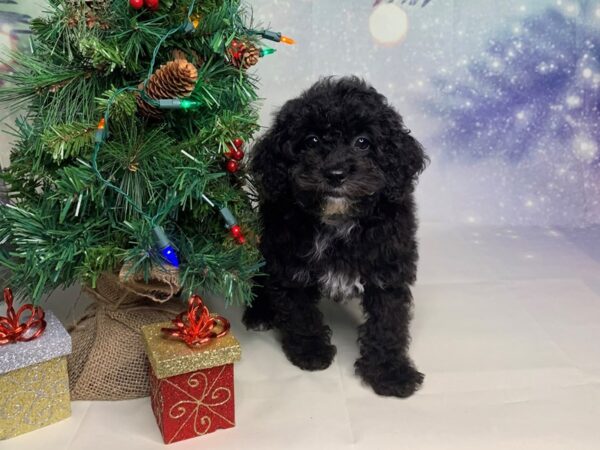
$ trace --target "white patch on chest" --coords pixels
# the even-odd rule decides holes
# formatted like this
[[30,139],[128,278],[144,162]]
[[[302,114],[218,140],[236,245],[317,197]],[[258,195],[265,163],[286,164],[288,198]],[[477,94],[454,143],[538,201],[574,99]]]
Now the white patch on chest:
[[340,272],[329,271],[320,277],[321,291],[323,295],[328,297],[337,302],[344,302],[360,298],[364,292],[364,287],[359,277]]
[[[360,299],[365,290],[359,276],[354,271],[344,272],[337,270],[332,266],[330,268],[326,268],[318,280],[321,288],[321,294],[332,299],[337,302],[345,302],[354,299]],[[310,252],[306,255],[310,262],[316,263],[322,261],[335,242],[341,240],[346,241],[346,245],[351,245],[349,241],[352,232],[358,225],[353,221],[346,221],[333,226],[325,226],[315,235],[313,246]],[[331,257],[336,255],[327,255],[327,258]],[[330,261],[329,264],[334,263]]]
[[318,232],[315,237],[312,249],[310,251],[306,256],[312,261],[317,261],[321,259],[327,250],[336,239],[348,239],[351,233],[356,227],[356,223],[351,221],[340,224],[335,227],[329,227]]

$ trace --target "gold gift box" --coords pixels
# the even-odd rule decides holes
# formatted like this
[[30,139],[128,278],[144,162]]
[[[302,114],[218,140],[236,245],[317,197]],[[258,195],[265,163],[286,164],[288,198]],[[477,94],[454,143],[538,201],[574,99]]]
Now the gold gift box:
[[47,328],[39,338],[29,342],[22,342],[0,346],[0,440],[6,439],[41,428],[67,418],[71,415],[70,398],[66,356],[71,350],[71,341],[69,335],[52,313],[46,312]]
[[166,339],[160,329],[172,327],[172,322],[165,322],[142,327],[142,333],[148,356],[156,378],[161,379],[236,362],[241,358],[241,348],[237,339],[230,333],[224,336],[198,348],[190,348],[184,342],[174,339]]

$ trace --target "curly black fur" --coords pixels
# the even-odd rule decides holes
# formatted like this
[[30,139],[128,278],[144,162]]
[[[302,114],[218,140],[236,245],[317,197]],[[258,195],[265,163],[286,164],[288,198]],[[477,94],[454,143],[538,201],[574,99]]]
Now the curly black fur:
[[278,113],[273,126],[254,146],[251,168],[260,196],[260,214],[264,229],[261,245],[268,276],[257,290],[255,303],[245,311],[244,322],[251,329],[275,328],[281,331],[283,350],[292,363],[305,370],[327,369],[337,351],[330,341],[331,332],[317,306],[320,296],[327,296],[339,301],[360,296],[367,320],[359,328],[360,357],[355,364],[356,372],[380,395],[408,397],[420,387],[423,377],[415,368],[408,354],[412,298],[409,286],[415,282],[418,255],[415,235],[417,227],[413,194],[415,181],[429,161],[422,148],[405,127],[401,117],[376,90],[357,77],[325,78],[296,98],[287,102]]

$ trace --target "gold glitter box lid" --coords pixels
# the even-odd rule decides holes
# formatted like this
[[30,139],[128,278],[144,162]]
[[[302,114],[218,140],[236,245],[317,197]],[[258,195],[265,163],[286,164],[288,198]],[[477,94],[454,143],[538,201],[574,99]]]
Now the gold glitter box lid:
[[184,342],[171,338],[165,338],[160,329],[172,327],[172,322],[163,322],[142,327],[141,331],[150,363],[156,377],[161,379],[236,362],[241,359],[241,348],[237,339],[230,333],[207,344],[196,348],[190,348]]

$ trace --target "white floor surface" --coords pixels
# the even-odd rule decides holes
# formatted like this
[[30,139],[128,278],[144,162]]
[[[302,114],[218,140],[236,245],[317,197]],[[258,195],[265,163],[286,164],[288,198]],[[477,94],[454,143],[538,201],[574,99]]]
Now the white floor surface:
[[[575,240],[568,231],[540,229],[507,229],[424,224],[420,230],[421,258],[419,281],[414,290],[415,304],[412,356],[426,376],[424,388],[409,400],[378,397],[353,374],[353,363],[357,355],[356,328],[361,319],[359,304],[342,305],[322,304],[339,352],[332,366],[324,372],[305,373],[290,364],[282,353],[274,333],[248,333],[240,324],[241,311],[234,307],[225,310],[217,301],[208,302],[212,309],[229,317],[243,348],[243,360],[235,366],[237,427],[168,446],[174,450],[195,448],[260,450],[303,449],[430,449],[491,450],[495,449],[600,450],[600,252],[596,255],[598,235],[578,234]],[[0,443],[0,450],[29,450],[160,449],[164,447],[147,399],[119,402],[73,402],[73,417],[61,423]],[[59,294],[46,307],[60,310]]]

